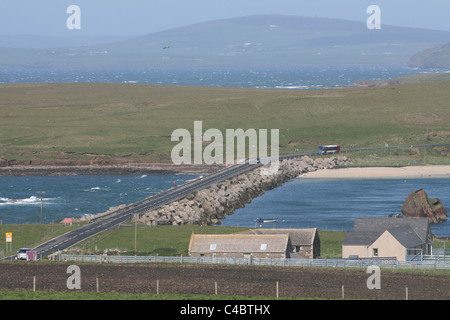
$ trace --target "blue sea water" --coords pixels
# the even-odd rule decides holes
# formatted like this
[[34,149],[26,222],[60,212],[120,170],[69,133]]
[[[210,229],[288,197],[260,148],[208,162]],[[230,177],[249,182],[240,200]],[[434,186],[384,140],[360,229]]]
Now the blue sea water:
[[[401,207],[404,203],[406,198],[412,191],[423,188],[430,198],[439,198],[446,209],[450,208],[450,179],[446,178],[434,179],[308,179],[297,178],[278,188],[268,191],[262,196],[257,198],[222,221],[223,225],[227,226],[291,228],[309,228],[316,227],[322,230],[340,230],[347,231],[352,230],[354,217],[386,217],[390,214],[401,214]],[[450,220],[439,224],[432,224],[431,228],[433,233],[439,236],[450,236]],[[254,221],[258,218],[279,218],[278,223],[267,223],[259,224]]]
[[42,196],[42,219],[44,223],[57,221],[67,218],[80,217],[84,215],[104,212],[111,207],[123,204],[130,204],[171,188],[175,184],[180,185],[198,176],[190,175],[91,175],[87,176],[36,176],[16,177],[0,176],[0,217],[3,224],[41,223],[41,191],[45,192]]
[[[265,67],[239,68],[182,68],[174,69],[168,68],[160,69],[156,68],[148,69],[79,69],[16,68],[0,68],[0,83],[35,83],[40,82],[45,83],[54,82],[59,83],[84,82],[128,83],[151,84],[205,86],[293,89],[313,89],[330,88],[351,85],[354,81],[362,80],[388,79],[420,73],[420,70],[403,66],[293,66],[272,68]],[[431,69],[426,72],[445,72],[449,69]]]
[[[290,228],[305,228],[316,227],[322,230],[352,230],[354,217],[386,217],[390,214],[398,214],[406,198],[412,191],[423,188],[431,198],[440,198],[444,206],[450,207],[450,179],[307,179],[297,178],[276,189],[269,191],[221,221],[224,226],[257,227],[256,218],[279,218],[279,223],[266,223],[263,227]],[[174,180],[178,186],[197,176],[193,175],[136,175],[124,176],[106,175],[94,176],[22,177],[0,177],[0,216],[4,224],[41,223],[41,206],[40,191],[46,191],[43,195],[43,223],[107,211],[111,206],[131,203],[166,190],[173,186]],[[439,236],[450,236],[450,220],[443,223],[432,225],[432,232]]]

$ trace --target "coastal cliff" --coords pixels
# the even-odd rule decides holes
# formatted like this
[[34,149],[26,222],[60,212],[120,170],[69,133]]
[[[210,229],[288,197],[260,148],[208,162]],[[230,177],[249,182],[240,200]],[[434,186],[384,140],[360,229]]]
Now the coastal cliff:
[[185,224],[208,225],[220,224],[220,219],[224,219],[227,216],[233,214],[236,209],[243,207],[253,199],[262,195],[265,191],[273,189],[280,186],[284,183],[304,173],[318,170],[319,169],[330,169],[338,165],[345,165],[351,161],[347,158],[339,155],[339,157],[319,158],[314,160],[308,157],[286,160],[281,161],[278,172],[272,175],[263,175],[260,168],[251,171],[224,181],[199,191],[195,191],[183,199],[164,206],[158,209],[146,212],[139,216],[138,221],[151,226],[162,225],[181,225]]
[[409,67],[418,68],[450,68],[450,43],[448,43],[443,45],[430,48],[422,51],[412,56],[408,65]]

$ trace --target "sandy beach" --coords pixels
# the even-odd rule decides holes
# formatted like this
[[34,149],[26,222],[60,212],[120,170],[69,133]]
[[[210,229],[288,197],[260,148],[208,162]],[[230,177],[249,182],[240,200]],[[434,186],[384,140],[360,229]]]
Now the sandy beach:
[[418,166],[396,167],[366,167],[344,168],[319,170],[301,175],[302,178],[450,178],[450,165],[438,165],[434,166]]

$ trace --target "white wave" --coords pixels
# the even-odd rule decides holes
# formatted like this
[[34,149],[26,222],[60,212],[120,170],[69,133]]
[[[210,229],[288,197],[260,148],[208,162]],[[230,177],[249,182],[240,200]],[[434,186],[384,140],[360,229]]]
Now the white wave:
[[96,190],[101,190],[101,187],[93,187],[89,189],[84,189],[84,191],[89,192],[98,191]]
[[[14,199],[2,197],[0,197],[0,205],[40,205],[41,201],[40,197],[32,196],[31,197],[22,199]],[[55,199],[53,198],[44,198],[43,197],[42,202],[46,202],[46,204],[50,204],[47,202]]]

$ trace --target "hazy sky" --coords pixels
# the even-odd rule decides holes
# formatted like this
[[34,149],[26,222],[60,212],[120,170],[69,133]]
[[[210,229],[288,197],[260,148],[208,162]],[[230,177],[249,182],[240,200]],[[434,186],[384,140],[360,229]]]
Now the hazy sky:
[[[369,5],[378,5],[381,9],[381,23],[400,26],[407,26],[450,31],[450,0],[295,0],[68,0],[0,0],[0,35],[14,35],[21,34],[66,36],[71,35],[96,36],[138,36],[172,28],[210,20],[258,14],[284,14],[313,17],[338,18],[365,22],[370,15],[365,12]],[[69,5],[77,5],[81,10],[81,29],[72,31],[67,28],[66,21],[70,15],[66,12]]]

